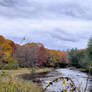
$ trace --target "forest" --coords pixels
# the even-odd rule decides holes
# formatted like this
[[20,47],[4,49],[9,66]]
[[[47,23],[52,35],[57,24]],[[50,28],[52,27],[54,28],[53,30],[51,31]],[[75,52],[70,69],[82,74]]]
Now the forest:
[[[77,89],[77,92],[86,92],[88,84],[89,76],[89,74],[88,75],[86,86],[84,90],[85,91],[81,91],[79,85],[77,88],[71,78],[62,76],[55,79],[51,82],[50,81],[44,90],[39,84],[39,80],[36,80],[36,78],[45,77],[44,74],[49,73],[49,72],[59,68],[64,69],[72,68],[77,70],[78,69],[83,72],[90,73],[91,75],[92,71],[91,69],[92,67],[92,40],[90,37],[87,48],[83,49],[80,49],[74,48],[64,51],[56,50],[45,48],[45,46],[41,43],[37,43],[31,42],[33,43],[28,43],[21,45],[16,43],[11,40],[7,39],[1,35],[0,36],[0,79],[1,83],[0,84],[0,92],[45,92],[47,88],[51,85],[53,85],[53,82],[57,83],[58,79],[62,81],[62,85],[67,85],[66,82],[70,80],[71,82],[69,85],[71,86],[72,90],[70,91],[68,91],[69,87],[68,85],[67,87],[67,88],[60,91],[59,92],[76,92]],[[22,78],[19,78],[17,79],[15,78],[19,76],[22,75]],[[51,76],[55,76],[55,74],[54,75],[52,74]],[[27,81],[25,80],[29,80],[32,82]],[[60,71],[64,71],[66,70],[62,70]],[[25,86],[23,85],[21,84],[25,84]],[[57,76],[59,74],[58,72]],[[35,81],[36,83],[36,84],[34,83]],[[66,71],[68,71],[67,69]],[[55,71],[53,72],[55,73]],[[48,92],[50,92],[49,90]],[[26,74],[27,73],[29,74]],[[31,77],[28,77],[29,76]]]
[[12,41],[8,39],[6,39],[2,36],[0,36],[0,69],[15,69],[20,67],[21,68],[27,68],[44,67],[51,67],[55,68],[62,67],[73,67],[71,66],[78,68],[83,68],[88,70],[88,68],[92,63],[92,39],[89,39],[88,46],[87,48],[83,49],[72,48],[72,49],[66,51],[54,50],[43,47],[45,46],[41,43],[27,43],[23,45],[22,45],[15,43]]
[[15,68],[15,69],[19,67],[24,68],[28,68],[43,67],[59,67],[63,65],[61,64],[67,65],[69,63],[68,60],[68,52],[64,51],[54,50],[49,49],[44,47],[44,45],[40,43],[27,43],[23,45],[17,44],[10,40],[6,39],[2,36],[0,36],[0,68],[9,69]]

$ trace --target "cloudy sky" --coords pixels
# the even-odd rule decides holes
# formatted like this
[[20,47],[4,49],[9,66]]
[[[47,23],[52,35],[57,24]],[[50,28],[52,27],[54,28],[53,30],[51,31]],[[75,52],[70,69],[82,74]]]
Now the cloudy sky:
[[[44,44],[47,48],[54,49],[67,50],[65,49],[75,48],[75,47],[80,49],[82,48],[86,48],[87,46],[88,39],[92,36],[92,0],[0,0],[0,35],[2,35],[9,39],[10,39],[18,43],[35,42],[39,42]],[[24,41],[23,42],[23,37],[26,37],[26,40]]]

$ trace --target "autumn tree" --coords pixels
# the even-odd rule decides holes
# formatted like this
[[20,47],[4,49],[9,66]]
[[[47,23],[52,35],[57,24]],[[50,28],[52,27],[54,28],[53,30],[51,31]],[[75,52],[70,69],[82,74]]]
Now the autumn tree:
[[13,53],[14,53],[16,48],[16,44],[12,41],[11,40],[7,40],[8,44],[12,47],[12,55],[13,57]]
[[53,50],[47,49],[48,56],[47,65],[49,66],[56,67],[60,67],[62,63],[63,65],[63,63],[66,64],[68,63],[67,52],[62,51],[64,52],[62,52],[58,50]]
[[2,52],[4,57],[3,59],[6,61],[7,61],[7,59],[11,56],[12,52],[12,48],[10,44],[9,44],[7,39],[6,39],[2,36],[0,36],[0,52]]
[[5,42],[5,38],[4,37],[0,35],[0,46]]
[[30,68],[35,67],[36,63],[37,65],[35,58],[35,52],[37,48],[37,46],[31,46],[33,47],[26,45],[22,46],[17,46],[14,54],[14,57],[17,58],[17,59],[19,63],[20,67],[29,67]]
[[47,52],[43,44],[38,44],[38,47],[36,51],[35,50],[35,55],[36,61],[41,67],[47,60]]
[[61,63],[62,63],[68,64],[69,60],[68,62],[68,52],[66,51],[67,52],[63,51],[62,51],[60,52],[61,56]]
[[[0,68],[11,61],[9,60],[12,58],[12,54],[15,48],[13,48],[13,47],[14,44],[15,45],[13,41],[6,39],[2,36],[0,36]],[[11,43],[13,43],[13,45],[12,45]]]

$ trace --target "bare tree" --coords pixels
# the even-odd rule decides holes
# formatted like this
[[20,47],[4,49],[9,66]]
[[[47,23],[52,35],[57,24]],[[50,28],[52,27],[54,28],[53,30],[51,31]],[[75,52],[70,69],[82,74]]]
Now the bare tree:
[[16,57],[19,63],[19,66],[22,67],[26,67],[31,68],[35,67],[37,63],[35,57],[35,52],[37,48],[37,46],[31,46],[33,47],[27,46],[17,46],[14,54],[14,57]]

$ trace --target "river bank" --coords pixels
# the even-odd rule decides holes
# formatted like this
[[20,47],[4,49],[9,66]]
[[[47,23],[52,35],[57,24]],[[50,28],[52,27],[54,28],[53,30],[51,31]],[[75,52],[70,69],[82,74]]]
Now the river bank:
[[[39,85],[37,84],[39,83],[34,82],[31,80],[25,79],[22,77],[20,76],[27,74],[31,77],[32,69],[30,68],[31,69],[27,68],[20,68],[22,69],[12,70],[0,70],[0,92],[42,92],[43,88]],[[40,69],[36,69],[35,71],[35,74],[41,73],[45,72],[45,73],[50,71],[53,69],[49,68],[44,68]]]

